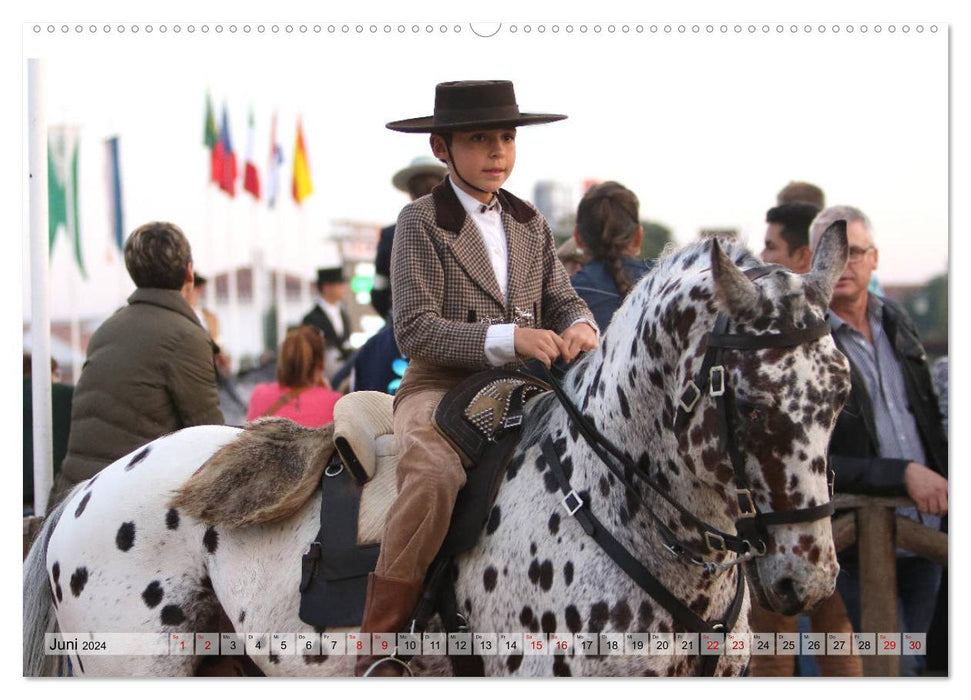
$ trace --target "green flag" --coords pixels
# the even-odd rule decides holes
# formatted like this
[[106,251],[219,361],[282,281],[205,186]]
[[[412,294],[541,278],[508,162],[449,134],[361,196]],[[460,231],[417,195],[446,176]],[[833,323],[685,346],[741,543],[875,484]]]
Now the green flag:
[[207,90],[206,97],[206,106],[204,130],[204,145],[211,150],[214,148],[219,138],[218,132],[210,95]]
[[73,242],[74,256],[83,277],[87,278],[81,250],[78,196],[78,177],[79,141],[77,129],[69,127],[55,126],[49,128],[48,141],[48,186],[49,208],[49,247],[52,252],[59,228],[63,227],[68,238]]

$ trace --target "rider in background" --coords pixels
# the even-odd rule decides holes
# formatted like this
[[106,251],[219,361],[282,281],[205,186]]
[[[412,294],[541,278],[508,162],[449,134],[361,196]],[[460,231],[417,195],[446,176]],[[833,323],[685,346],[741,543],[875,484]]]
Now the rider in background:
[[[467,479],[459,457],[434,426],[433,413],[446,392],[472,373],[491,367],[514,367],[526,358],[536,358],[548,366],[560,356],[569,363],[579,352],[597,347],[598,332],[590,311],[573,290],[557,256],[550,226],[534,207],[500,188],[512,172],[516,157],[516,127],[560,120],[564,115],[520,113],[511,81],[463,81],[437,85],[434,115],[388,123],[389,129],[411,133],[429,133],[433,155],[448,166],[449,178],[427,195],[406,206],[398,216],[391,265],[394,329],[399,347],[411,361],[394,399],[394,429],[398,456],[398,498],[389,512],[376,570],[370,577],[361,632],[399,632],[408,621],[417,605],[425,575],[445,536],[457,495]],[[356,664],[356,675],[402,675],[402,666],[380,657],[362,656]]]
[[638,259],[644,232],[639,220],[639,200],[633,192],[616,182],[610,181],[595,185],[588,189],[578,206],[574,234],[575,244],[593,259],[570,278],[573,287],[590,308],[599,327],[605,331],[614,314],[636,282],[653,267],[653,262]]
[[[395,228],[393,224],[381,229],[375,260],[374,286],[371,293],[372,305],[385,321],[385,325],[364,344],[354,358],[350,379],[349,391],[374,390],[393,394],[393,382],[397,377],[392,364],[402,356],[394,338],[390,278],[391,257]],[[418,156],[410,164],[395,173],[391,180],[394,187],[406,193],[412,202],[430,193],[434,187],[441,183],[446,174],[446,169],[439,161],[429,156]]]

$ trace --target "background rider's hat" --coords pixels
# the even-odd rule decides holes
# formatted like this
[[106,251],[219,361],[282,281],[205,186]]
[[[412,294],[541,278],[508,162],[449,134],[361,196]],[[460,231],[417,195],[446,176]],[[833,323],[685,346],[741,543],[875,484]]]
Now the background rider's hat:
[[318,287],[324,284],[333,283],[341,283],[346,281],[342,267],[333,267],[331,268],[319,268],[317,271],[317,280],[316,284]]
[[411,179],[417,176],[424,175],[435,175],[442,179],[446,176],[447,168],[438,160],[430,156],[423,155],[414,158],[408,166],[396,172],[392,178],[392,183],[394,187],[408,194],[408,184]]
[[498,80],[494,81],[460,81],[439,83],[436,87],[434,115],[390,122],[385,126],[391,130],[413,133],[443,133],[483,128],[505,128],[546,123],[565,119],[566,115],[556,114],[524,113],[519,111],[511,81]]

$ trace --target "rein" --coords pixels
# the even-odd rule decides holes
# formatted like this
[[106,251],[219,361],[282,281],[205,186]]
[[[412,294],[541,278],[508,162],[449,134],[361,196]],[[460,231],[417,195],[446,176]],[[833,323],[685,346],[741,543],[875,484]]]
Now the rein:
[[[679,397],[674,429],[683,430],[706,388],[715,401],[720,430],[720,449],[729,453],[734,475],[739,515],[735,522],[738,536],[722,532],[699,519],[662,489],[650,475],[601,433],[570,399],[557,379],[544,368],[547,380],[571,421],[597,456],[630,492],[634,493],[659,529],[667,549],[677,556],[710,572],[729,569],[767,552],[768,526],[819,520],[830,516],[834,510],[832,501],[814,507],[763,513],[756,505],[744,468],[744,459],[734,438],[730,416],[733,397],[727,385],[724,357],[726,351],[793,347],[820,339],[831,332],[826,318],[803,329],[763,335],[727,333],[729,318],[720,312],[712,329],[706,336],[707,349],[698,374],[687,382]],[[676,597],[606,529],[572,487],[551,439],[548,435],[541,444],[542,452],[561,489],[564,508],[630,578],[691,632],[731,631],[737,621],[744,594],[744,569],[738,568],[735,597],[722,619],[707,622]],[[740,556],[722,563],[712,563],[679,541],[647,505],[634,485],[615,464],[613,459],[623,465],[700,529],[710,550],[734,552]],[[719,657],[702,657],[701,675],[713,675]],[[775,266],[765,266],[744,272],[753,281],[767,274]]]

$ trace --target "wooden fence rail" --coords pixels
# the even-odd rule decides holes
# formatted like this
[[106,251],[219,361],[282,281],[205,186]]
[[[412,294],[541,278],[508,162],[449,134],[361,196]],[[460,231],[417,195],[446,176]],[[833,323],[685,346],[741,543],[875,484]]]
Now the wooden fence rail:
[[[860,626],[862,632],[900,632],[897,614],[896,547],[902,547],[915,554],[945,566],[948,562],[948,539],[946,533],[935,531],[912,520],[895,515],[894,510],[898,507],[915,505],[910,499],[899,497],[879,497],[844,494],[837,494],[835,498],[836,513],[832,522],[834,542],[838,552],[858,543],[860,603]],[[864,676],[899,676],[899,656],[862,656]]]

